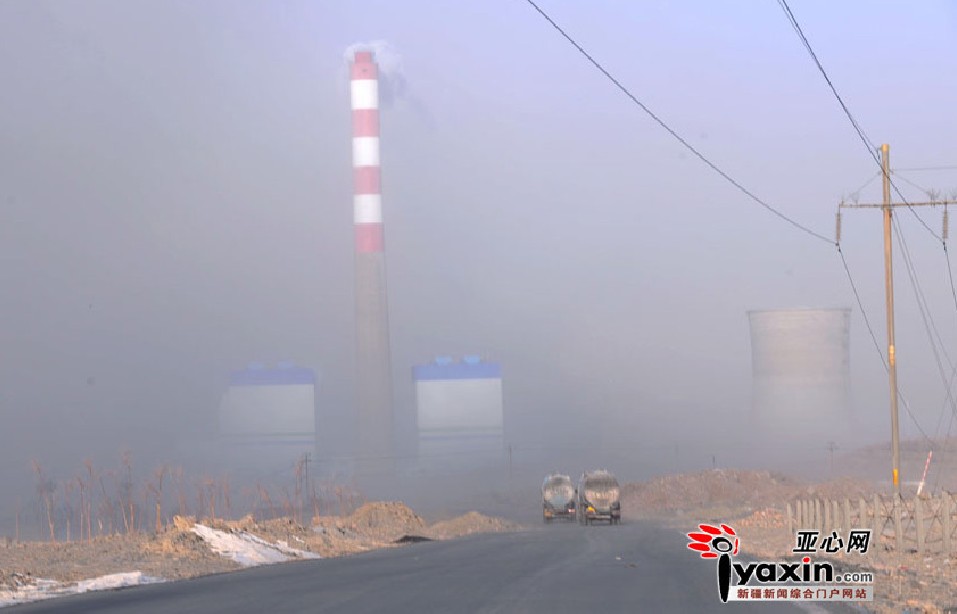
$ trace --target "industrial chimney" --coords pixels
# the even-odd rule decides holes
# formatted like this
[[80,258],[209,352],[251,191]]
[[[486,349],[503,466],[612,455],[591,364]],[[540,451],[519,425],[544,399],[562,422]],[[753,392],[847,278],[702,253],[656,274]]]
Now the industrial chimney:
[[371,51],[356,51],[351,67],[351,91],[353,134],[355,257],[356,318],[357,394],[356,400],[359,462],[356,469],[389,466],[393,453],[393,430],[392,385],[383,225],[380,184],[378,68]]

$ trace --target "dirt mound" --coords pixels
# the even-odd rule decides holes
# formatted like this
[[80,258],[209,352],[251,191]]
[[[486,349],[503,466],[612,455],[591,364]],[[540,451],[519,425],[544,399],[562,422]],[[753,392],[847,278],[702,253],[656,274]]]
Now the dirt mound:
[[734,521],[735,527],[752,528],[782,528],[787,526],[787,520],[785,515],[779,510],[775,508],[764,508],[766,509],[757,510],[747,517]]
[[212,558],[201,537],[187,530],[171,530],[143,542],[140,547],[144,554],[150,554],[171,555],[178,558]]
[[751,471],[718,469],[691,474],[664,476],[645,483],[627,484],[622,488],[622,506],[626,513],[642,515],[676,511],[683,511],[716,506],[747,507],[765,506],[784,501],[801,487],[801,483],[790,477],[766,471]]
[[875,491],[871,483],[861,479],[841,478],[818,484],[811,485],[795,478],[774,472],[718,469],[689,474],[663,476],[645,483],[625,484],[622,490],[622,506],[625,514],[635,516],[654,516],[698,510],[718,508],[733,513],[751,513],[754,509],[771,508],[782,509],[786,503],[803,498],[850,498],[855,501],[859,496],[868,496]]
[[371,502],[363,505],[350,515],[342,520],[341,524],[363,535],[394,539],[404,534],[412,534],[419,533],[425,526],[425,521],[406,505],[400,502]]
[[474,511],[452,519],[438,522],[429,527],[428,534],[438,539],[446,539],[479,533],[503,532],[517,530],[517,525],[499,518],[490,517]]
[[173,517],[172,524],[176,531],[187,531],[197,522],[194,516],[186,516],[174,515]]

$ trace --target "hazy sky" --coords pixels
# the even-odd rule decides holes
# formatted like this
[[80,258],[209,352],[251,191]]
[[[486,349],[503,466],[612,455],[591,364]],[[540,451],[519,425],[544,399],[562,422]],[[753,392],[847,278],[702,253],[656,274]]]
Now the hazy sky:
[[[73,463],[92,453],[112,458],[123,444],[160,458],[180,434],[209,432],[227,371],[253,360],[292,360],[321,369],[331,425],[347,416],[352,392],[353,322],[350,112],[343,49],[358,41],[385,40],[399,53],[407,90],[382,116],[383,195],[397,397],[408,400],[411,366],[439,354],[483,353],[504,363],[510,437],[539,442],[543,430],[570,439],[585,415],[601,418],[587,426],[589,438],[661,443],[680,437],[678,427],[702,417],[744,421],[750,401],[749,309],[855,305],[835,248],[798,232],[745,198],[690,155],[609,83],[523,1],[417,2],[6,0],[0,3],[0,465],[0,480],[25,471],[31,456]],[[827,236],[833,234],[835,205],[878,171],[775,2],[541,2],[542,6],[645,103],[727,172],[782,211]],[[953,3],[795,2],[792,7],[839,90],[872,140],[891,143],[894,167],[957,165],[957,55],[953,50],[957,11]],[[924,429],[934,434],[945,395],[907,278],[898,262],[898,352],[902,387]],[[843,247],[880,340],[884,333],[880,214],[857,211],[844,216]],[[900,215],[937,327],[957,360],[957,315],[941,247],[903,210]],[[852,319],[852,372],[856,406],[872,438],[889,432],[883,371],[856,307]],[[901,173],[914,182],[949,192],[957,187],[957,171]],[[874,180],[860,198],[878,201],[881,184]],[[938,232],[940,211],[920,212]],[[909,199],[922,193],[900,182]],[[904,435],[917,433],[904,415]]]

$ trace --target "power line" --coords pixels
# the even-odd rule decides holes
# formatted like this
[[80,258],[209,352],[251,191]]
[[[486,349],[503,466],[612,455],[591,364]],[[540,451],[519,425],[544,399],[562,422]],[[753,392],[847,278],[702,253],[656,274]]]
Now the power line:
[[859,193],[871,184],[877,178],[881,177],[882,173],[879,171],[869,179],[865,182],[858,188],[850,193],[850,196],[855,199],[859,196]]
[[540,15],[593,65],[635,104],[660,126],[689,151],[737,189],[770,212],[796,228],[818,239],[833,245],[834,241],[796,221],[764,201],[742,185],[700,152],[636,97],[563,29],[542,9],[532,0],[526,0]]
[[916,167],[900,168],[896,168],[894,172],[913,172],[930,171],[953,170],[957,170],[957,165],[943,165],[939,166]]
[[862,300],[856,284],[852,276],[842,249],[838,244],[837,250],[840,257],[846,274],[860,311],[867,330],[886,370],[888,367],[885,356],[878,341],[865,309],[864,309]]
[[931,314],[917,276],[906,242],[896,222],[893,227],[904,258],[905,265],[911,285],[915,295],[924,326],[941,379],[945,389],[945,404],[941,411],[941,417],[938,421],[938,426],[935,434],[939,436],[939,429],[946,403],[951,404],[951,411],[953,415],[957,415],[957,404],[955,404],[951,389],[951,383],[948,379],[936,345],[939,344],[944,356],[953,371],[954,366],[945,348],[944,344]]
[[[942,246],[947,266],[949,284],[954,304],[955,310],[957,310],[957,288],[955,284],[948,246],[946,241],[942,239]],[[899,178],[913,187],[923,192],[934,201],[939,196],[939,192],[928,189],[902,176],[898,175]],[[944,205],[945,211],[944,225],[946,226],[947,214],[946,205]],[[900,169],[895,169],[896,175]]]
[[[898,239],[909,280],[914,291],[918,306],[925,321],[925,328],[929,323],[928,335],[934,348],[934,337],[950,367],[954,366],[931,313],[927,300],[922,288],[905,238],[897,222],[894,222],[892,227]],[[931,328],[933,333],[931,336]]]
[[[933,231],[910,204],[894,181],[889,168],[885,171],[881,160],[876,153],[876,148],[864,131],[838,92],[802,29],[786,0],[777,0],[800,40],[839,103],[849,121],[872,158],[881,169],[880,175],[887,174],[888,183],[926,231],[940,241],[948,260],[948,271],[950,271],[946,242],[943,237]],[[957,414],[957,408],[954,404],[950,386],[943,368],[931,330],[933,329],[949,363],[954,366],[946,352],[945,347],[934,322],[921,289],[905,242],[897,224],[893,224],[894,229],[901,244],[906,266],[924,323],[945,389],[948,398],[951,402],[954,413]],[[933,442],[922,429],[905,402],[905,408],[918,429],[933,448]],[[949,275],[952,291],[954,287],[953,276]],[[954,291],[955,307],[957,307],[957,291]],[[886,369],[887,364],[881,352]],[[900,177],[909,183],[906,178]]]
[[859,137],[876,163],[880,165],[880,161],[876,153],[876,147],[873,143],[866,135],[852,114],[837,90],[809,42],[796,18],[785,0],[778,0],[779,5],[783,10],[791,25],[824,78],[832,92],[838,101]]
[[[546,21],[582,55],[636,105],[700,160],[743,193],[772,213],[800,230],[816,238],[836,246],[866,326],[884,365],[885,370],[890,369],[871,326],[852,275],[840,246],[836,241],[829,239],[792,219],[779,211],[752,193],[707,158],[639,100],[542,9],[532,0],[526,0]],[[917,421],[903,397],[898,390],[906,410],[914,424],[927,441],[931,441]],[[859,133],[870,152],[870,144],[861,129]],[[854,125],[859,129],[856,122],[847,110]],[[911,207],[912,213],[923,223],[921,219]],[[880,160],[871,152],[876,161],[881,165]],[[792,23],[800,30],[795,19]],[[808,48],[813,53],[808,43]]]
[[[867,330],[886,372],[890,369],[883,351],[881,348],[864,306],[859,292],[842,249],[838,243],[837,248],[844,270],[846,274]],[[907,401],[900,389],[898,384],[898,395],[904,407],[906,412],[920,433],[931,446],[933,446],[933,442],[923,429],[912,412]]]
[[[876,148],[859,124],[840,95],[809,42],[786,0],[777,0],[788,20],[823,77],[870,155],[878,166],[882,167],[881,161],[876,152]],[[943,243],[943,238],[930,228],[927,224],[907,201],[891,177],[888,177],[890,183],[897,194],[915,217],[931,235]]]
[[947,265],[951,291],[952,295],[954,301],[955,309],[957,309],[957,289],[955,286],[949,254],[946,244],[945,243],[944,250]]
[[[946,240],[942,240],[942,246],[947,266],[949,284],[954,304],[955,310],[957,310],[957,288],[955,284],[948,246]],[[930,198],[933,203],[939,196],[939,192],[928,189],[902,176],[898,175],[898,177],[913,187],[923,192]],[[945,203],[944,208],[945,213],[944,222],[944,230],[946,233],[947,219],[947,209]],[[895,169],[896,175],[900,169]]]
[[906,178],[897,174],[897,169],[895,169],[894,174],[900,179],[912,187],[922,192],[933,200],[939,196],[939,192],[927,189],[913,181]]

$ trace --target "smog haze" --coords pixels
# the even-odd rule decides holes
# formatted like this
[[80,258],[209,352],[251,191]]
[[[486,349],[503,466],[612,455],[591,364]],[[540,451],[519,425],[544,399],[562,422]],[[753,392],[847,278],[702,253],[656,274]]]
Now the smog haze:
[[[345,456],[353,429],[355,337],[351,125],[347,49],[377,40],[394,54],[393,79],[383,88],[381,118],[382,197],[396,412],[412,415],[412,367],[442,355],[478,354],[503,365],[506,443],[555,465],[569,449],[577,464],[602,445],[619,451],[625,480],[724,463],[759,465],[774,444],[750,436],[751,354],[747,312],[755,309],[850,308],[850,379],[857,438],[843,447],[886,440],[889,432],[886,376],[834,246],[801,232],[733,188],[649,118],[524,2],[161,2],[9,0],[0,4],[0,490],[0,526],[13,514],[13,499],[34,497],[30,463],[36,459],[59,479],[79,469],[85,457],[107,466],[128,448],[144,472],[161,462],[195,465],[216,461],[200,449],[217,428],[217,407],[231,371],[258,362],[292,361],[319,371],[319,455]],[[546,7],[632,93],[724,171],[785,214],[830,239],[840,199],[880,202],[876,167],[775,3],[556,2]],[[942,2],[896,5],[801,3],[803,23],[843,96],[873,138],[892,145],[892,164],[902,168],[957,164],[955,6]],[[896,328],[901,388],[918,423],[937,434],[945,394],[916,302],[900,265]],[[866,210],[843,214],[842,247],[879,344],[885,334],[881,215]],[[942,248],[908,211],[897,214],[942,339],[957,339],[957,319]],[[947,196],[957,188],[957,170],[901,175]],[[902,437],[917,437],[915,422],[903,414]],[[940,209],[919,213],[939,233]],[[926,194],[901,181],[905,197],[924,201]]]

